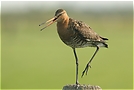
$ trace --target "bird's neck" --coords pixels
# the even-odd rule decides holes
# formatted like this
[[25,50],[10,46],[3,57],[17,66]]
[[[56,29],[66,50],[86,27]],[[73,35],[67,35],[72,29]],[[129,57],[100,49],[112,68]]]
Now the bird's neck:
[[61,22],[57,22],[57,30],[60,37],[63,42],[65,41],[63,40],[67,40],[68,42],[68,36],[70,35],[67,36],[68,33],[69,35],[69,31],[67,30],[69,21],[69,18],[63,18],[65,19]]
[[66,18],[63,18],[61,22],[57,22],[57,25],[60,25],[60,27],[63,26],[64,27],[68,26],[69,21],[69,17],[64,17]]

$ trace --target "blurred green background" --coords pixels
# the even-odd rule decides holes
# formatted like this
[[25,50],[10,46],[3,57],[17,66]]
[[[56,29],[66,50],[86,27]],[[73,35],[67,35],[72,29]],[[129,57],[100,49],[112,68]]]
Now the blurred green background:
[[[79,80],[80,84],[84,84],[99,85],[103,89],[132,89],[133,87],[133,42],[133,9],[132,2],[86,2],[85,6],[81,5],[85,3],[79,3],[76,8],[72,7],[77,3],[75,2],[68,3],[66,2],[53,2],[55,3],[49,2],[25,2],[28,5],[35,6],[41,3],[44,3],[38,9],[26,8],[24,3],[23,7],[17,5],[18,2],[6,2],[2,1],[1,4],[1,47],[1,88],[5,90],[6,89],[61,89],[64,85],[69,84],[75,84],[75,60],[72,49],[64,44],[62,42],[59,37],[57,33],[56,27],[56,23],[50,26],[41,32],[40,30],[42,27],[37,26],[41,23],[53,17],[55,12],[58,8],[62,8],[67,11],[69,16],[75,19],[84,21],[86,23],[96,32],[102,36],[109,38],[108,45],[109,43],[109,49],[101,48],[95,57],[91,65],[93,67],[88,71],[88,75],[81,78],[81,74],[85,67],[87,63],[93,54],[96,48],[89,48],[91,47],[77,49],[77,53],[79,58]],[[17,7],[13,9],[15,10],[9,8],[9,12],[4,12],[6,5],[8,5],[15,3],[13,7]],[[95,5],[96,9],[92,9],[87,5],[90,4]],[[110,6],[114,9],[108,9],[107,3],[114,3]],[[121,9],[121,5],[128,5],[127,8]],[[103,8],[99,8],[98,4],[102,4]],[[22,8],[26,9],[26,11],[18,11]],[[117,3],[121,4],[113,6]],[[80,7],[84,7],[83,9],[79,9]]]

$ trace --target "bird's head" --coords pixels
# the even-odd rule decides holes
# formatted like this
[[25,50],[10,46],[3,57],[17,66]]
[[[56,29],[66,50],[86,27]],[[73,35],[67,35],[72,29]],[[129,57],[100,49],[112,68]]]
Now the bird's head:
[[[59,9],[55,12],[55,16],[53,18],[45,22],[44,22],[39,25],[40,26],[44,24],[47,24],[44,28],[41,29],[41,31],[55,22],[61,22],[64,21],[65,19],[68,18],[68,16],[65,10],[62,9]],[[47,23],[48,23],[48,24]]]

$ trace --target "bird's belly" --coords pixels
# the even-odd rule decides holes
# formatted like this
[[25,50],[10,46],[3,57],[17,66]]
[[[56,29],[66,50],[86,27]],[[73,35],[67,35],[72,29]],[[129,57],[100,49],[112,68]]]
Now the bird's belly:
[[81,48],[88,47],[88,44],[81,45],[79,44],[73,44],[69,42],[66,43],[66,44],[71,47],[74,48]]
[[94,45],[93,44],[83,40],[79,40],[75,41],[73,40],[69,40],[71,41],[63,41],[65,44],[73,48],[80,48],[89,47],[93,47]]
[[[69,36],[63,35],[59,35],[61,40],[67,45],[73,48],[77,48],[90,47],[94,47],[94,46],[91,42],[87,42],[86,40],[81,38],[78,36]],[[66,36],[66,37],[65,38],[65,36]]]

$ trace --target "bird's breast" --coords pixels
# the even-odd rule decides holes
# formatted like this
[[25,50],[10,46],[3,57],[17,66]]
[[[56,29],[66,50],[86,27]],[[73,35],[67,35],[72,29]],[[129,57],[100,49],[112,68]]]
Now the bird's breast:
[[67,28],[69,28],[68,23],[57,23],[57,31],[61,40],[65,43],[68,42],[70,42],[71,38],[74,33],[70,30]]

